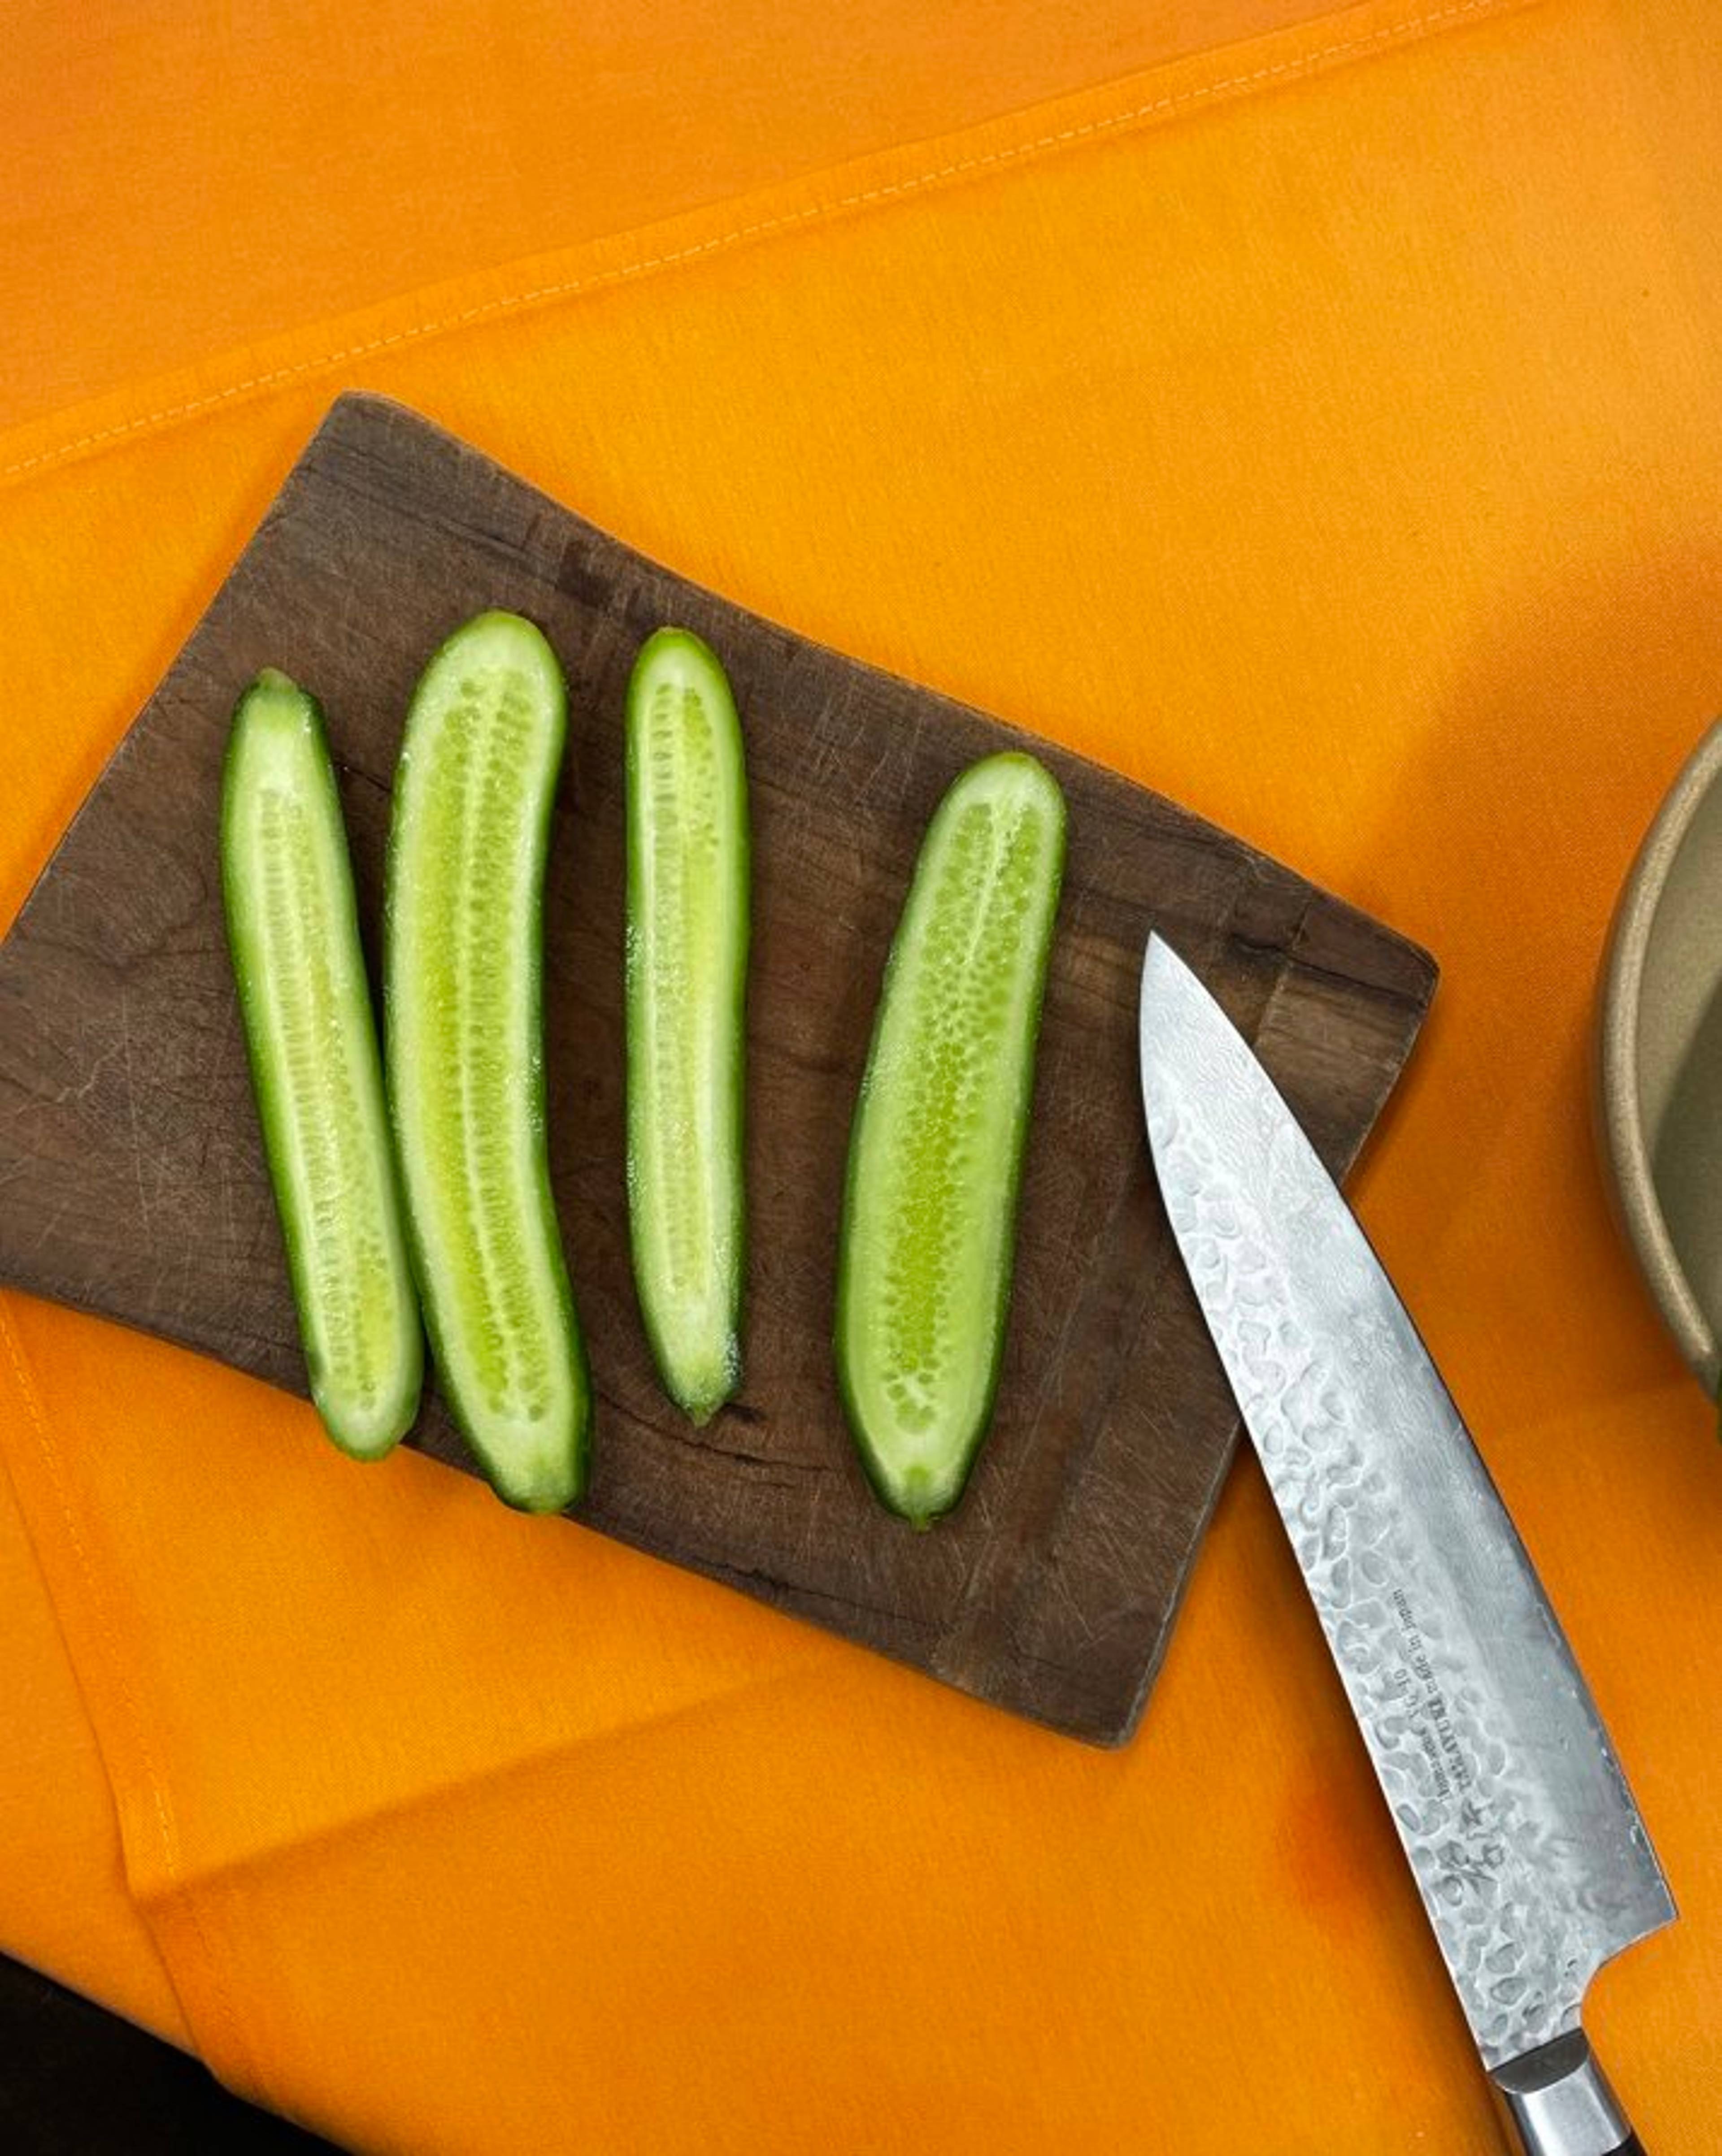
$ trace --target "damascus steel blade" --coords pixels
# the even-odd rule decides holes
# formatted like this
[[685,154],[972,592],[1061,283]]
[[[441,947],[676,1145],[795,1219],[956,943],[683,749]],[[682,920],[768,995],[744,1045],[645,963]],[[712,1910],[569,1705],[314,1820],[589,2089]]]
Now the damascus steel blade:
[[1142,1078],[1151,1151],[1175,1237],[1289,1536],[1484,2064],[1494,2068],[1576,2030],[1586,1986],[1601,1964],[1675,1915],[1658,1861],[1587,1687],[1485,1466],[1392,1284],[1308,1139],[1253,1054],[1186,965],[1156,936],[1148,943],[1140,1003]]

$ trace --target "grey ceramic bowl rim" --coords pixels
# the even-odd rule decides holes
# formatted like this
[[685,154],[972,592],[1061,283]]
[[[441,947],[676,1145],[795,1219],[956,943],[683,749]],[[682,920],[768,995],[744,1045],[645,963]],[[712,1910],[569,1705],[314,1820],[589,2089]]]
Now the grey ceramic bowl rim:
[[1599,1013],[1599,1110],[1603,1146],[1614,1196],[1641,1274],[1689,1368],[1713,1395],[1722,1372],[1722,1353],[1688,1281],[1671,1239],[1656,1191],[1639,1096],[1639,1021],[1647,949],[1668,880],[1699,806],[1722,774],[1722,720],[1714,723],[1686,761],[1643,838],[1618,901],[1604,964]]

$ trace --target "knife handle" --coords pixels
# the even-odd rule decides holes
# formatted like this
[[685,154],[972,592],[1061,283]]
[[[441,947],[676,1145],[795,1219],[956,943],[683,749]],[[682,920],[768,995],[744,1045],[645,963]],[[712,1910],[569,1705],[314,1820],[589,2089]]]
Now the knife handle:
[[1492,2071],[1492,2078],[1526,2156],[1644,2156],[1644,2152],[1581,2030],[1577,2030]]

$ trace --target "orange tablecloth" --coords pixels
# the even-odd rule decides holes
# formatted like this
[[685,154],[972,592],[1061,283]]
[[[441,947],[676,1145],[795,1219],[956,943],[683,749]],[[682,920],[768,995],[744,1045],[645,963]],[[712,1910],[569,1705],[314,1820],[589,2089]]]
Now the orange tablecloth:
[[[0,918],[9,914],[335,391],[363,384],[406,398],[635,544],[769,614],[1094,753],[1222,820],[1433,946],[1447,970],[1429,1035],[1356,1188],[1545,1572],[1621,1747],[1683,1907],[1683,1922],[1604,1974],[1591,2024],[1658,2156],[1709,2152],[1722,2115],[1722,1455],[1608,1229],[1585,1118],[1586,1006],[1610,901],[1658,793],[1722,698],[1722,20],[1709,0],[1375,0],[1338,15],[1285,0],[1175,9],[867,7],[827,18],[716,1],[110,9],[101,23],[41,0],[13,13],[0,110],[0,540],[6,672]],[[408,1455],[364,1471],[338,1459],[302,1407],[184,1355],[13,1294],[0,1309],[0,1597],[11,1709],[0,1761],[0,1944],[200,2051],[234,2084],[365,2149],[685,2152],[1490,2151],[1497,2143],[1480,2076],[1258,1477],[1233,1476],[1143,1732],[1115,1757],[1066,1743],[569,1526],[508,1516],[477,1485]]]

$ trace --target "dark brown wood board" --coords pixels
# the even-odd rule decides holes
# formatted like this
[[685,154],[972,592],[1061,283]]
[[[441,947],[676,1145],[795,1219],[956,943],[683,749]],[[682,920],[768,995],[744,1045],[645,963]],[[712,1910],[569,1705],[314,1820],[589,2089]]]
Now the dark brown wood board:
[[[849,1125],[886,952],[926,820],[950,779],[974,757],[1028,738],[977,712],[813,644],[645,560],[446,434],[383,398],[340,398],[198,628],[123,742],[0,947],[0,1280],[186,1344],[296,1392],[305,1382],[224,948],[217,857],[218,773],[232,705],[260,666],[282,666],[324,701],[337,761],[373,963],[392,770],[410,690],[428,654],[460,620],[491,605],[520,610],[546,629],[570,677],[570,740],[546,897],[546,1047],[555,1187],[599,1396],[593,1479],[578,1517],[594,1527],[886,1652],[969,1692],[1093,1742],[1121,1742],[1134,1728],[1236,1438],[1236,1415],[1159,1209],[1138,1105],[1134,1009],[1145,935],[1159,925],[1250,1034],[1334,1169],[1349,1167],[1404,1063],[1434,987],[1428,955],[1225,833],[1122,778],[1037,742],[1069,798],[1069,860],[1043,1025],[1007,1358],[994,1426],[959,1509],[918,1535],[879,1509],[855,1460],[835,1389],[830,1342],[837,1221]],[[642,638],[666,621],[697,629],[729,670],[746,730],[753,822],[754,924],[748,1022],[748,1296],[742,1396],[696,1433],[655,1388],[630,1280],[623,1164],[621,708],[628,672]],[[470,1465],[434,1396],[410,1441],[455,1467]]]

